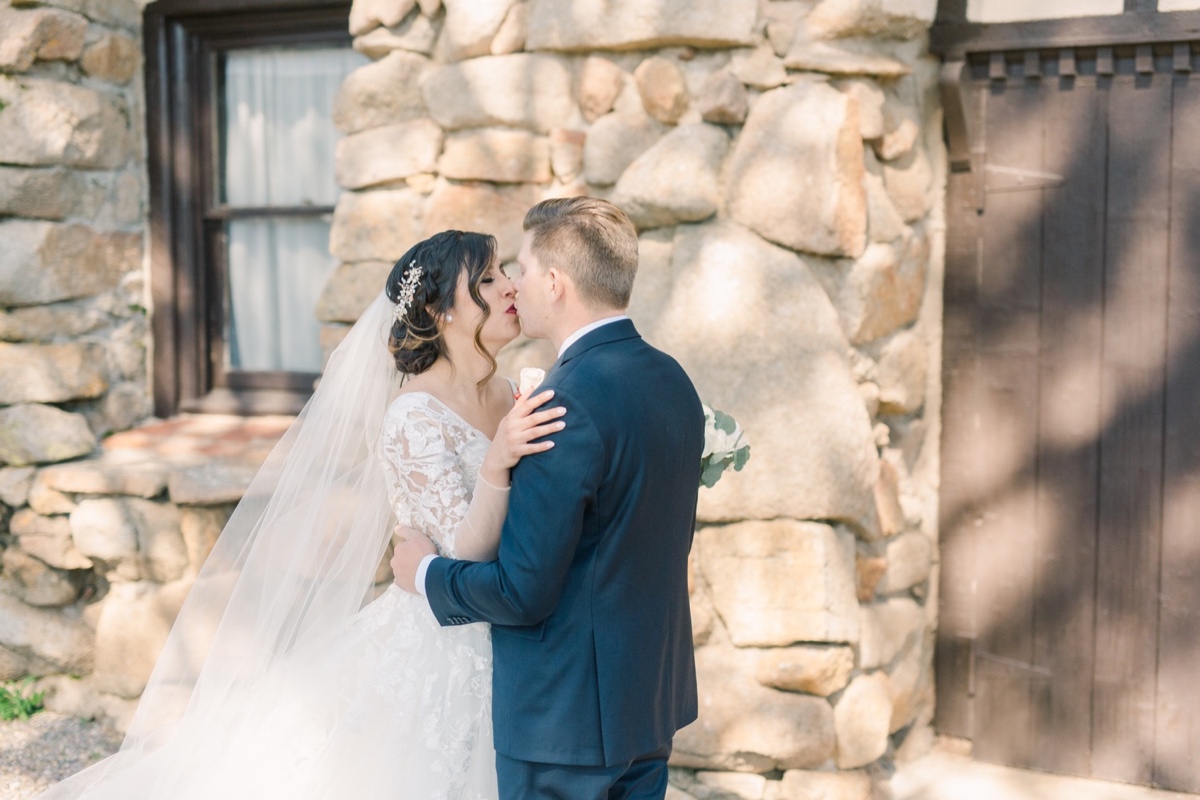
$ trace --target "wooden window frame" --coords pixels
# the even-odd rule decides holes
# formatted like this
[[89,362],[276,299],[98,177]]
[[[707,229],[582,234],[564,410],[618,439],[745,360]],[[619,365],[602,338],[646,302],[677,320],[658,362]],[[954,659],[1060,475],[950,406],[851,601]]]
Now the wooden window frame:
[[[155,414],[164,417],[183,411],[253,414],[298,412],[311,393],[315,375],[280,372],[226,372],[223,367],[225,241],[228,219],[288,213],[288,209],[233,209],[216,202],[216,147],[218,132],[218,54],[227,48],[301,44],[351,44],[348,23],[350,0],[158,0],[145,8],[144,17],[147,153],[150,188],[149,219],[153,349],[153,385]],[[293,209],[297,214],[332,213],[332,207]]]
[[1123,14],[1001,23],[969,22],[966,15],[967,0],[939,0],[936,20],[930,31],[930,50],[948,60],[963,60],[973,53],[1042,50],[1049,51],[1065,47],[1097,47],[1200,40],[1200,11],[1159,12],[1157,0],[1125,0]]

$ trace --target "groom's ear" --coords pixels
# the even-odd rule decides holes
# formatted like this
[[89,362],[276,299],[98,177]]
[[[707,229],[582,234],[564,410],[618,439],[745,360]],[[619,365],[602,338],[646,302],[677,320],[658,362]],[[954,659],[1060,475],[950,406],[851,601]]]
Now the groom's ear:
[[560,300],[566,294],[566,274],[554,267],[547,267],[547,285],[549,298],[554,301]]

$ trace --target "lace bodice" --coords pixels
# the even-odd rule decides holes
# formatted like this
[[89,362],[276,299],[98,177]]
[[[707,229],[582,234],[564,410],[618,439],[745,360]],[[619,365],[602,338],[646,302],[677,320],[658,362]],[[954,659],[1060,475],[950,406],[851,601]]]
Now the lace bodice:
[[483,460],[490,442],[486,436],[433,396],[423,392],[410,392],[399,395],[386,412],[381,435],[381,456],[385,471],[390,502],[398,523],[418,530],[431,538],[443,556],[457,557],[456,534],[468,511]]

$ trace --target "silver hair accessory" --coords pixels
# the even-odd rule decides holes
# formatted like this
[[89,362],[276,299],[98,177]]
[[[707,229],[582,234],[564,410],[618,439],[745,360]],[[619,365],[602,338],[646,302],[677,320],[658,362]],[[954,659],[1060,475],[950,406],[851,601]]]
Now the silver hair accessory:
[[423,274],[423,268],[413,260],[409,265],[404,278],[401,283],[399,291],[399,297],[393,309],[393,319],[397,322],[402,322],[413,300],[415,292]]

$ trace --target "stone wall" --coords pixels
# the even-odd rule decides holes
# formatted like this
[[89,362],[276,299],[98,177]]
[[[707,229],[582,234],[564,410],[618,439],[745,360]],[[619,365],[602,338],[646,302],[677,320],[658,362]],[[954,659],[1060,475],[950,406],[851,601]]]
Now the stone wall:
[[[187,591],[256,470],[292,419],[285,417],[238,418],[196,415],[146,425],[107,437],[100,448],[85,459],[40,467],[19,486],[5,485],[4,492],[23,491],[28,505],[13,513],[0,567],[0,681],[27,674],[39,675],[51,710],[88,717],[104,717],[120,730],[126,727]],[[0,495],[7,504],[22,505],[20,496]]]
[[141,6],[132,0],[0,0],[0,550],[0,680],[50,672],[87,673],[92,669],[92,620],[85,609],[108,590],[108,581],[88,555],[72,541],[71,522],[85,503],[54,481],[54,464],[94,453],[101,437],[128,427],[150,415],[146,354],[148,330],[142,268],[145,215],[145,178],[140,41]]
[[[338,123],[348,135],[338,148],[338,180],[346,190],[335,214],[331,250],[344,262],[327,287],[320,311],[331,343],[378,291],[392,261],[418,238],[449,227],[492,231],[506,261],[517,253],[524,210],[545,197],[584,194],[609,198],[627,210],[641,231],[641,262],[631,313],[646,338],[681,359],[708,403],[736,415],[753,443],[750,466],[703,493],[691,574],[702,717],[675,739],[673,796],[680,798],[865,798],[883,791],[892,760],[927,748],[931,738],[936,522],[943,176],[935,61],[926,54],[925,32],[935,10],[932,0],[620,0],[603,4],[555,0],[356,0],[350,21],[356,47],[375,61],[348,77],[338,101]],[[551,361],[544,343],[520,342],[505,355],[504,372]]]

